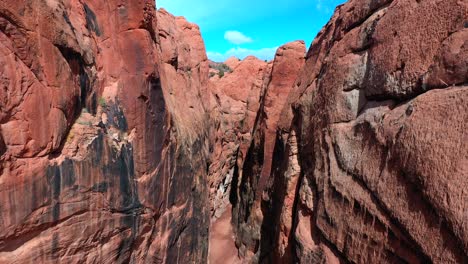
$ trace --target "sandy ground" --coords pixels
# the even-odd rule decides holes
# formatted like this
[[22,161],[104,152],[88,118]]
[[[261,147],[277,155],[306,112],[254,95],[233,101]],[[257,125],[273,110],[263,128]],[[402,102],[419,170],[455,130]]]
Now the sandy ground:
[[230,222],[231,218],[231,212],[232,208],[228,207],[221,217],[219,219],[212,223],[211,228],[209,246],[209,264],[227,264],[242,263],[238,256],[238,251],[235,246],[235,242],[231,224]]

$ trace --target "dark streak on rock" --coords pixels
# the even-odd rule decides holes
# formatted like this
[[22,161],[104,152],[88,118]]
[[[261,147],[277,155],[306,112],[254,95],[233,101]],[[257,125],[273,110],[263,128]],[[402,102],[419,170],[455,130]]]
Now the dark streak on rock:
[[84,4],[84,8],[86,19],[86,25],[87,29],[92,31],[95,32],[98,37],[101,36],[102,32],[97,21],[97,18],[95,14],[91,8],[86,4]]

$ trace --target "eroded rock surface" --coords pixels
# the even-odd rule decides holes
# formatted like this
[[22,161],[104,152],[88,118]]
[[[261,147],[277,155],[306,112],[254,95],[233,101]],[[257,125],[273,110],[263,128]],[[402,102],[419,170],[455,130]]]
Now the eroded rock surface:
[[213,129],[213,140],[212,162],[210,166],[209,178],[211,190],[210,195],[213,202],[213,215],[218,218],[224,211],[224,209],[229,202],[230,187],[232,182],[235,168],[237,163],[241,163],[245,155],[245,151],[251,140],[252,131],[257,113],[260,107],[260,99],[263,87],[268,77],[271,66],[264,62],[254,57],[247,57],[230,73],[221,78],[217,77],[211,79],[213,90],[212,88],[216,103],[212,111]]
[[0,146],[2,170],[0,177],[0,263],[28,263],[35,260],[44,263],[176,263],[203,262],[207,261],[209,216],[207,188],[208,125],[202,98],[208,82],[208,67],[205,49],[197,26],[170,15],[163,10],[157,13],[153,1],[46,1],[19,1],[0,2],[0,58],[1,94],[0,119],[1,129]]
[[[261,104],[250,138],[250,145],[246,152],[240,152],[241,161],[234,164],[231,188],[232,220],[239,256],[247,261],[266,263],[463,263],[468,261],[467,213],[468,153],[466,126],[468,107],[467,81],[468,77],[466,25],[468,10],[466,4],[459,1],[369,1],[356,0],[339,6],[331,20],[318,35],[308,52],[306,62],[294,85],[283,95],[269,101],[268,93],[260,95]],[[275,87],[273,79],[277,76],[286,82],[295,82],[293,75],[274,74],[274,66],[270,86]]]
[[266,62],[250,56],[241,61],[233,57],[222,63],[209,62],[198,26],[162,10],[156,11],[154,1],[49,0],[45,1],[0,1],[0,263],[217,263],[223,261],[233,263],[468,263],[468,132],[468,63],[468,6],[464,1],[352,0],[338,7],[330,21],[318,35],[307,53],[303,41],[291,42],[279,48],[273,61]]
[[[458,1],[394,1],[350,1],[336,9],[334,16],[315,39],[307,56],[306,64],[289,99],[294,111],[284,110],[281,124],[291,122],[289,129],[283,129],[283,136],[277,147],[278,172],[274,177],[271,200],[265,199],[277,221],[267,225],[280,239],[262,241],[271,244],[280,257],[292,255],[294,260],[303,263],[318,262],[393,263],[464,263],[468,261],[467,213],[468,153],[466,121],[468,117],[468,70],[466,62],[467,42],[466,34],[467,4]],[[285,251],[281,238],[284,234],[284,209],[288,210],[291,191],[296,192],[293,207],[293,226],[286,234],[292,246]],[[277,261],[268,254],[264,261]],[[298,173],[298,179],[290,178]]]
[[[275,60],[269,63],[260,60],[254,57],[248,57],[236,63],[234,58],[230,58],[224,65],[231,65],[233,71],[221,78],[212,78],[213,92],[218,104],[214,112],[217,116],[212,120],[215,120],[216,135],[214,143],[214,148],[210,170],[210,180],[216,194],[214,209],[214,216],[219,217],[223,210],[222,205],[228,202],[228,195],[232,193],[229,188],[233,178],[237,181],[238,175],[242,174],[243,166],[256,130],[268,130],[265,161],[271,159],[279,115],[300,69],[304,63],[305,45],[300,41],[287,44],[278,49]],[[270,174],[268,167],[263,174],[263,179]]]

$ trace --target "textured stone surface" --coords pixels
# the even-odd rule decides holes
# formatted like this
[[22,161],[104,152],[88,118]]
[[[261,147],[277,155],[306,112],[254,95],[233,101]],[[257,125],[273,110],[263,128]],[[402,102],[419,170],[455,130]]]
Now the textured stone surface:
[[1,129],[0,144],[1,159],[0,192],[0,263],[28,263],[32,261],[43,263],[176,263],[203,262],[207,261],[209,216],[206,176],[208,152],[208,126],[202,94],[207,95],[208,67],[205,49],[197,26],[175,17],[162,10],[157,15],[153,1],[87,1],[62,0],[56,1],[1,1],[0,6],[0,83],[1,87],[0,124]]
[[[228,205],[232,203],[232,222],[236,244],[240,250],[239,255],[245,259],[251,259],[257,252],[254,248],[259,239],[261,219],[262,215],[260,203],[263,192],[269,179],[273,150],[275,145],[277,124],[282,110],[299,71],[304,63],[305,47],[304,42],[296,41],[285,45],[279,48],[273,61],[268,64],[253,57],[248,57],[236,65],[236,61],[233,57],[224,63],[231,66],[233,71],[222,78],[212,78],[216,98],[219,98],[219,110],[214,113],[221,112],[217,119],[217,131],[209,177],[212,188],[211,197],[213,204],[214,227],[218,225],[216,219],[221,216]],[[262,153],[260,159],[262,164],[258,164],[254,152]],[[212,238],[211,243],[215,243]]]
[[0,1],[0,263],[352,263],[468,263],[468,132],[468,51],[467,36],[468,6],[464,1],[352,0],[338,7],[330,21],[317,36],[307,53],[303,41],[291,42],[279,48],[273,61],[267,63],[250,56],[241,61],[235,58],[219,63],[208,61],[199,27],[163,10],[156,11],[153,1],[48,0],[44,1]]
[[260,99],[263,87],[268,77],[271,70],[271,66],[264,62],[254,57],[247,57],[230,73],[221,78],[211,78],[212,92],[215,99],[211,113],[212,127],[213,130],[211,140],[212,147],[211,162],[209,170],[210,194],[210,199],[212,202],[212,213],[216,218],[221,216],[229,202],[230,187],[235,171],[236,164],[242,164],[246,150],[250,143],[254,124],[257,113],[260,107]]
[[318,35],[311,47],[295,85],[279,96],[269,97],[268,91],[275,91],[275,75],[286,82],[294,82],[293,73],[283,75],[276,73],[273,63],[271,79],[260,97],[261,105],[251,133],[249,147],[230,172],[233,176],[231,189],[232,219],[239,254],[244,260],[265,263],[464,263],[468,261],[467,235],[468,221],[467,217],[468,155],[466,124],[468,109],[467,81],[468,77],[466,28],[467,6],[460,1],[358,1],[339,6],[331,20]]
[[[299,166],[281,165],[274,179],[271,207],[274,214],[289,201],[281,197],[275,199],[275,195],[290,197],[291,172],[300,171],[292,222],[295,227],[289,231],[293,244],[290,250],[296,261],[307,263],[311,262],[400,263],[464,263],[468,261],[467,228],[468,151],[466,125],[468,109],[467,70],[466,60],[467,44],[466,32],[467,6],[461,1],[396,1],[350,1],[337,8],[331,20],[314,41],[308,53],[305,66],[288,100],[293,104],[293,111],[284,110],[281,122],[285,135],[280,144],[285,144],[285,149],[278,148],[279,161],[291,160],[296,146],[294,136],[299,141],[297,155]],[[283,225],[272,224],[270,232],[283,233]],[[275,241],[277,249],[281,256],[282,244]],[[265,232],[262,236],[268,240],[270,236]]]

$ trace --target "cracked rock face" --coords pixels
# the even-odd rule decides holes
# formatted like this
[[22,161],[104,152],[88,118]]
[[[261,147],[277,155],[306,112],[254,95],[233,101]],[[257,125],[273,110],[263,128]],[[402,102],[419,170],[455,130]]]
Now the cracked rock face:
[[[337,8],[331,20],[318,35],[307,54],[306,61],[294,85],[288,89],[286,102],[282,101],[283,95],[270,100],[267,87],[260,97],[260,106],[245,152],[239,152],[240,161],[226,168],[230,182],[231,223],[238,254],[243,260],[264,263],[430,263],[463,263],[468,261],[466,196],[468,153],[466,126],[468,98],[467,88],[468,70],[466,62],[467,43],[466,33],[467,5],[459,1],[403,1],[351,1]],[[276,73],[273,65],[269,85],[275,88],[274,77],[284,80],[295,75]]]
[[[283,164],[296,146],[291,137],[298,138],[298,168],[291,171],[302,171],[297,182],[293,218],[293,228],[288,233],[292,245],[289,249],[295,260],[305,263],[347,261],[358,263],[461,263],[468,261],[468,229],[466,188],[468,184],[468,151],[466,127],[468,108],[467,66],[466,62],[467,42],[466,33],[467,5],[459,1],[396,1],[351,1],[337,8],[331,20],[318,35],[308,53],[305,66],[289,99],[293,104],[293,114],[283,112],[285,121],[290,120],[289,136],[281,141],[287,147],[279,152]],[[279,173],[275,175],[272,191],[273,197],[267,201],[274,215],[280,214],[277,207],[288,208],[287,199],[274,197],[282,190],[282,196],[290,197],[291,169],[289,165],[278,165]],[[282,212],[271,229],[281,238],[284,230]],[[280,257],[287,256],[282,241],[273,240],[273,247]],[[268,253],[264,260],[274,261]]]
[[0,263],[221,263],[468,263],[468,132],[467,4],[463,1],[351,0],[337,8],[330,21],[318,35],[307,53],[303,41],[292,42],[279,47],[273,61],[265,62],[249,56],[242,61],[232,57],[223,63],[209,62],[198,26],[162,10],[156,11],[154,1],[7,0],[0,2]]
[[43,263],[174,263],[205,262],[207,257],[209,213],[206,184],[207,145],[208,126],[201,94],[207,94],[208,64],[198,27],[162,11],[157,13],[153,1],[133,1],[129,3],[118,1],[1,1],[0,6],[0,74],[1,78],[0,133],[1,172],[0,179],[0,263],[27,263],[34,260]]
[[[262,221],[262,212],[260,204],[262,195],[268,183],[280,114],[283,108],[287,108],[287,99],[299,71],[304,64],[305,44],[301,41],[296,41],[284,45],[278,49],[274,60],[268,63],[259,60],[253,57],[248,57],[241,61],[231,58],[224,63],[232,69],[221,78],[217,76],[211,78],[217,103],[214,110],[215,116],[214,120],[215,138],[209,175],[211,191],[213,232],[212,237],[219,237],[217,227],[223,225],[222,221],[228,221],[224,215],[231,214],[231,224],[233,232],[228,235],[231,239],[230,243],[238,248],[239,253],[231,256],[232,251],[210,250],[210,259],[214,260],[223,258],[236,259],[254,259],[255,251],[255,245],[259,243],[260,226]],[[215,239],[211,239],[209,244],[216,244],[221,242]]]

